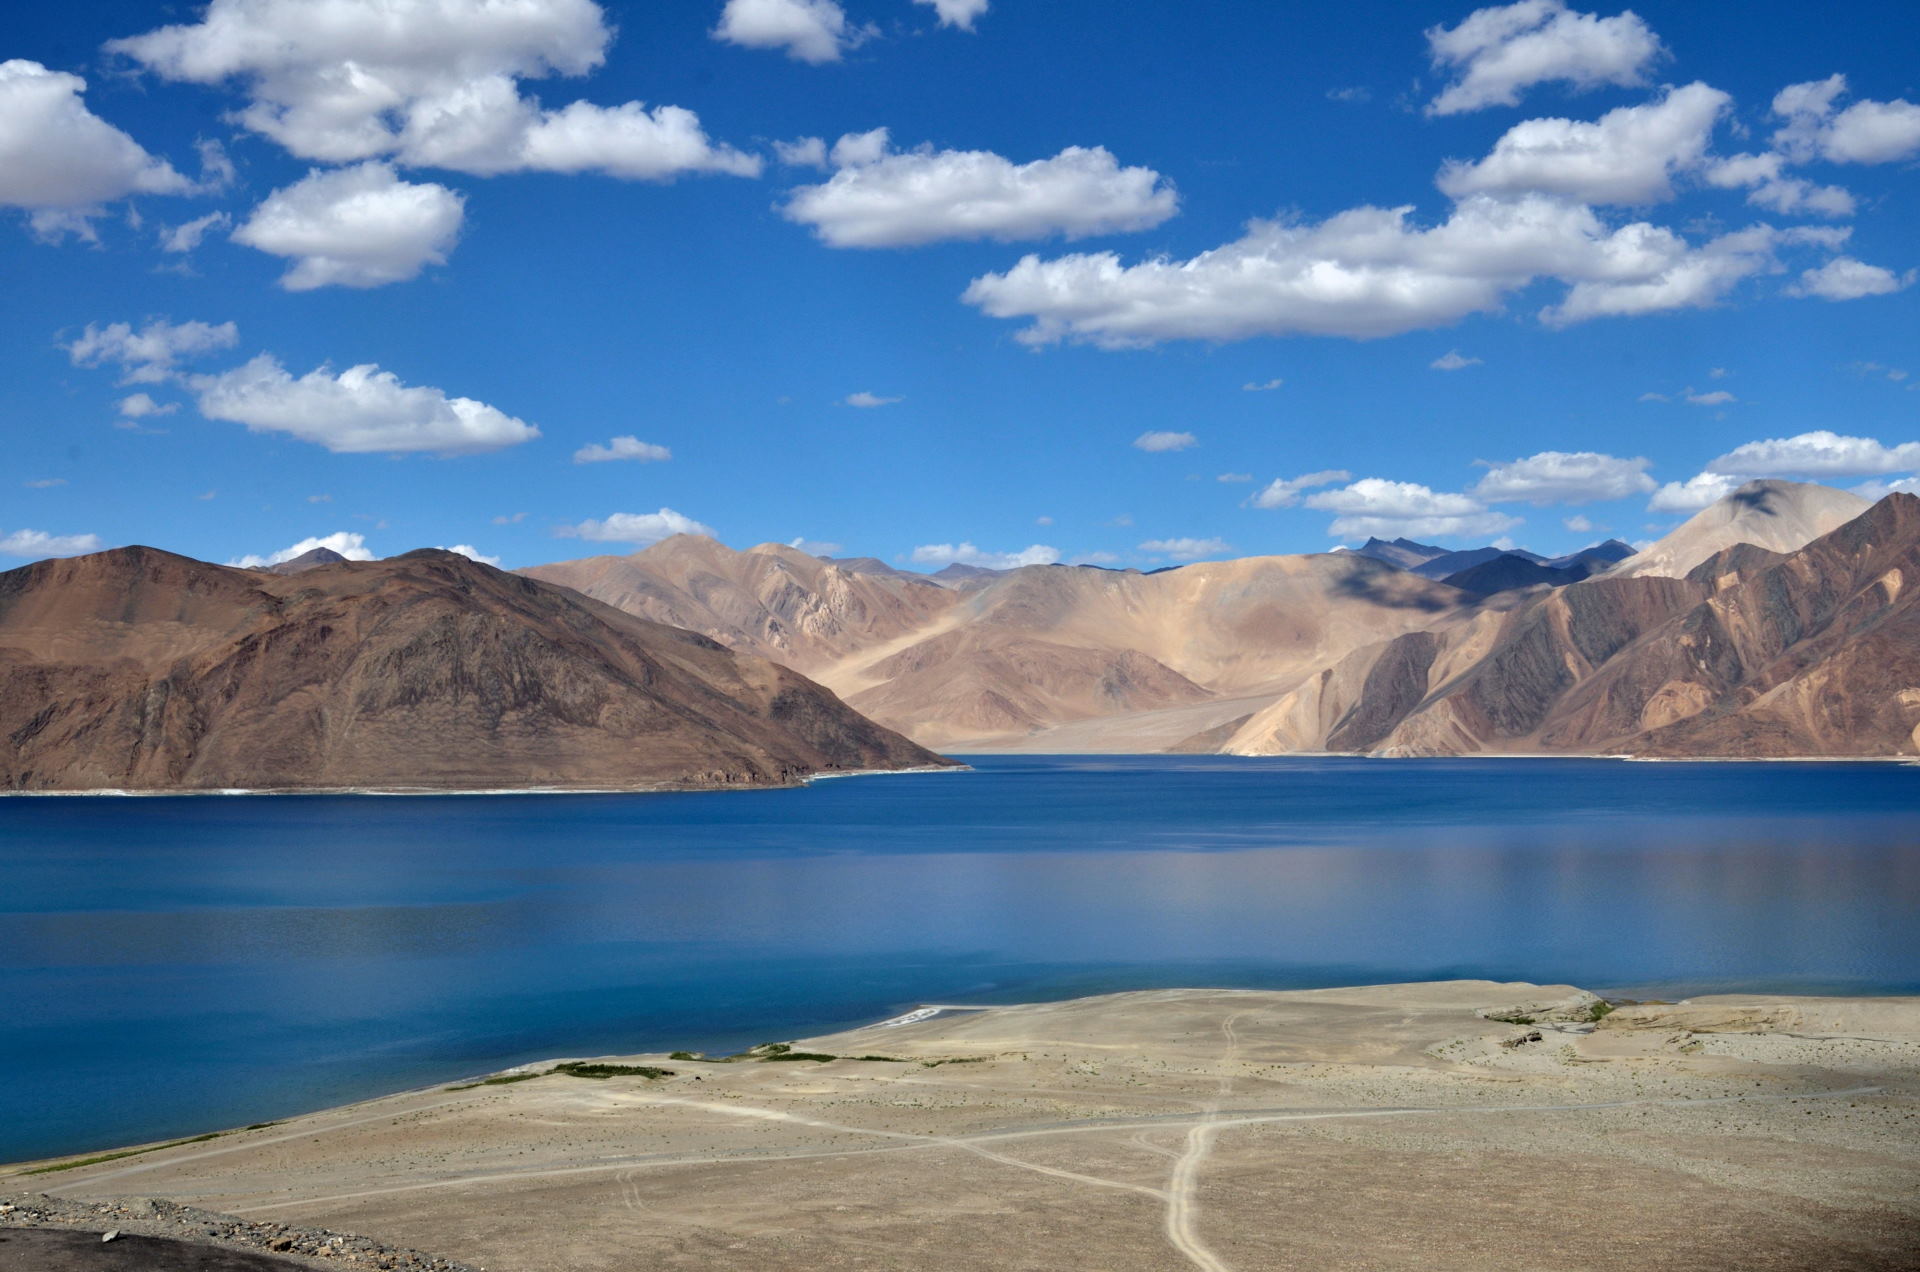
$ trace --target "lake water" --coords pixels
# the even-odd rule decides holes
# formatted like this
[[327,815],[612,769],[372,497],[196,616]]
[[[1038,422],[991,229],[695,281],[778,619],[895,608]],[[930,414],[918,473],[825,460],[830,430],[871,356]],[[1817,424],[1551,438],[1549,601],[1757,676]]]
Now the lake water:
[[1920,993],[1920,766],[1114,757],[981,757],[975,772],[829,780],[803,790],[636,796],[11,798],[0,808],[0,1161],[203,1132],[562,1054],[686,1048],[718,1051],[882,1018],[925,1001],[1006,1002],[1155,986],[1298,987],[1463,976],[1560,981],[1637,996],[1733,989]]

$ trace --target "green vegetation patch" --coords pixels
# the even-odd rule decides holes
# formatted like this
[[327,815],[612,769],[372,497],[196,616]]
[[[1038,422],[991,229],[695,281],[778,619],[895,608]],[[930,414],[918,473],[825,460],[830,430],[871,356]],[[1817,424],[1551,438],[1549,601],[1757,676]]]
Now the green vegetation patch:
[[1587,1017],[1588,1022],[1597,1022],[1615,1010],[1614,1004],[1602,1000],[1592,1004]]
[[551,1072],[577,1077],[596,1079],[606,1079],[618,1076],[637,1076],[651,1080],[674,1076],[677,1071],[653,1066],[631,1066],[599,1063],[569,1062],[555,1067]]
[[984,1063],[987,1057],[968,1057],[966,1058],[949,1058],[921,1061],[922,1066],[931,1068],[951,1064],[961,1064]]
[[669,1053],[669,1059],[677,1061],[699,1061],[705,1058],[702,1054],[688,1051],[681,1050]]
[[223,1136],[231,1132],[215,1132],[147,1147],[122,1150],[23,1171],[22,1175],[39,1175],[59,1172],[101,1164],[143,1154],[209,1141]]
[[1493,1021],[1518,1025],[1532,1025],[1536,1023],[1536,1018],[1526,1015],[1514,1014],[1512,1015],[1490,1015],[1485,1018]]
[[763,1062],[800,1061],[828,1062],[841,1058],[835,1055],[824,1053],[800,1052],[788,1048],[760,1057]]
[[485,1086],[496,1086],[507,1085],[531,1080],[544,1075],[540,1073],[529,1072],[524,1073],[500,1075],[479,1080],[474,1082],[450,1086],[444,1089],[450,1091],[463,1091]]

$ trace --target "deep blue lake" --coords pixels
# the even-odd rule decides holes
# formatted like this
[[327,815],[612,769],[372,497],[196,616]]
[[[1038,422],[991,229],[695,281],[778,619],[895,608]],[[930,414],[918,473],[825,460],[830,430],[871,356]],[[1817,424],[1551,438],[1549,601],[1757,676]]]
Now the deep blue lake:
[[800,790],[640,796],[0,798],[0,1161],[196,1133],[559,1055],[684,1048],[719,1051],[874,1020],[926,1001],[1004,1002],[1165,985],[1297,987],[1463,976],[1562,981],[1635,996],[1716,990],[1920,993],[1920,766],[1100,757],[978,758],[976,772],[838,779]]

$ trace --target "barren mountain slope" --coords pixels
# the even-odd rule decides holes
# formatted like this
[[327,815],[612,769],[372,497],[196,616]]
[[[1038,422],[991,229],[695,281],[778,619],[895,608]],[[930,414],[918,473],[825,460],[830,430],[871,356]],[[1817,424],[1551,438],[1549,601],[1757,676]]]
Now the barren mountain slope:
[[[708,539],[681,535],[629,557],[602,557],[525,569],[530,577],[568,585],[631,613],[681,625],[793,666],[838,692],[859,711],[930,746],[1040,745],[1050,729],[1112,718],[1121,749],[1160,749],[1191,733],[1176,713],[1143,735],[1124,724],[1145,714],[1281,692],[1306,672],[1361,644],[1431,624],[1469,601],[1458,591],[1355,554],[1257,558],[1191,565],[1154,574],[1065,566],[1036,566],[1000,573],[977,572],[951,588],[893,571],[845,568],[776,544],[735,552]],[[1072,736],[1074,746],[1102,745],[1082,728]]]
[[887,569],[847,568],[771,542],[738,552],[704,536],[678,535],[629,556],[601,556],[528,568],[517,573],[575,590],[634,615],[696,631],[733,648],[746,650],[807,672],[920,628],[962,600],[957,592],[918,577]]
[[1680,578],[1724,549],[1745,543],[1779,552],[1792,552],[1863,513],[1870,502],[1849,492],[1816,484],[1776,480],[1752,481],[1708,507],[1658,541],[1607,571],[1614,578],[1653,576]]
[[[1107,716],[1114,719],[1217,699],[1279,694],[1310,672],[1358,645],[1435,623],[1467,603],[1460,592],[1356,554],[1325,554],[1197,564],[1153,574],[1041,565],[1017,570],[966,600],[923,641],[897,643],[878,658],[856,656],[816,674],[863,712],[930,745],[981,748],[1018,743],[1037,731]],[[1177,729],[1155,742],[1162,748],[1186,735]]]
[[1505,616],[1487,613],[1356,651],[1248,721],[1222,748],[1241,755],[1326,750],[1418,755],[1494,752],[1611,752],[1704,756],[1883,755],[1915,753],[1920,714],[1920,612],[1906,582],[1920,576],[1920,499],[1896,494],[1790,556],[1744,545],[1721,552],[1684,579],[1598,577],[1524,602]]
[[631,617],[563,588],[521,579],[450,553],[427,549],[377,563],[332,563],[287,576],[217,566],[137,546],[0,573],[0,786],[16,789],[611,786],[767,784],[791,781],[812,772],[936,764],[939,758],[860,717],[826,691],[792,671],[680,630]]

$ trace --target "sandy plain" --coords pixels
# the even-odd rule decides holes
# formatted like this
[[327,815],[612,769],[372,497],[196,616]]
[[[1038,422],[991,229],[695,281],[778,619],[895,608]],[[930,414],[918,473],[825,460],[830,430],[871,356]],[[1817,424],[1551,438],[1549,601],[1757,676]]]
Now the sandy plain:
[[1257,1269],[1479,1271],[1486,1269],[1911,1269],[1920,1266],[1920,1000],[1721,996],[1621,1007],[1593,1023],[1595,996],[1569,986],[1461,981],[1302,992],[1154,991],[1023,1006],[944,1010],[792,1044],[834,1060],[611,1058],[672,1073],[588,1078],[526,1065],[527,1080],[410,1092],[92,1167],[32,1176],[0,1168],[0,1192],[45,1191],[76,1198],[163,1197],[235,1215],[356,1232],[501,1272],[661,1269]]

